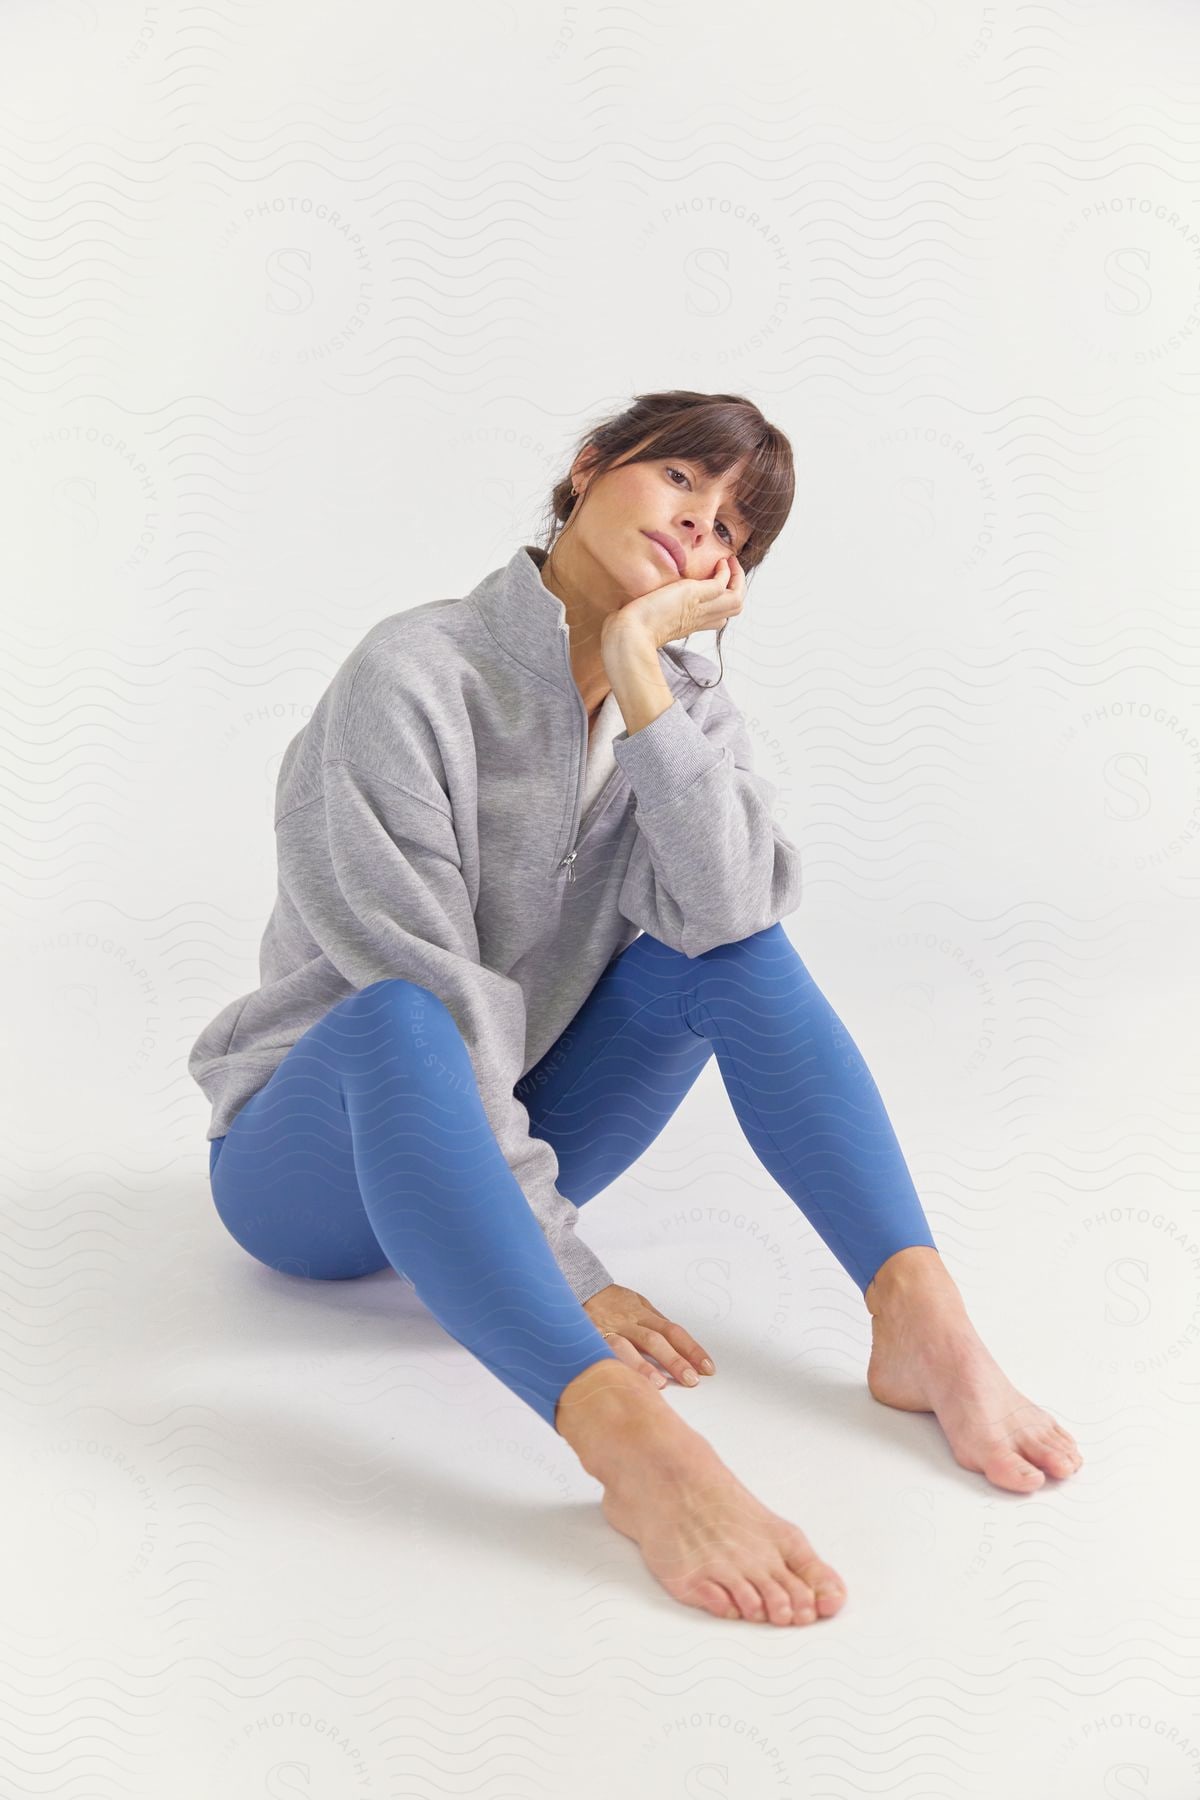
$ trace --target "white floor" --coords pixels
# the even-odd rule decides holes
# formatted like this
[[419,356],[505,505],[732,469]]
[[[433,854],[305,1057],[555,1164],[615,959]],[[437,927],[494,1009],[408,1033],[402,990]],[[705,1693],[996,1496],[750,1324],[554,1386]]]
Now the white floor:
[[[716,1378],[665,1400],[707,1435],[748,1487],[803,1527],[846,1579],[851,1599],[837,1620],[789,1630],[714,1620],[669,1599],[599,1510],[599,1490],[558,1437],[443,1333],[399,1276],[314,1285],[262,1269],[226,1237],[211,1208],[200,1157],[61,1154],[11,1205],[5,1363],[10,1416],[4,1495],[4,1793],[193,1800],[270,1796],[723,1797],[1095,1800],[1112,1793],[1178,1800],[1200,1793],[1196,1418],[1200,1395],[1195,1201],[1184,1146],[1185,1047],[1142,1042],[1139,1072],[1103,1033],[1055,1119],[1031,1106],[1006,1144],[962,1114],[940,1132],[930,1085],[842,975],[842,1016],[866,1039],[932,1221],[981,1332],[1017,1382],[1078,1436],[1087,1461],[1077,1477],[1016,1498],[956,1466],[934,1420],[879,1407],[863,1385],[870,1331],[856,1289],[742,1141],[713,1063],[644,1161],[585,1210],[580,1231],[615,1270],[695,1331],[718,1359]],[[1106,1111],[1107,1080],[1133,1082],[1127,1118]],[[1161,1078],[1158,1130],[1136,1115]]]

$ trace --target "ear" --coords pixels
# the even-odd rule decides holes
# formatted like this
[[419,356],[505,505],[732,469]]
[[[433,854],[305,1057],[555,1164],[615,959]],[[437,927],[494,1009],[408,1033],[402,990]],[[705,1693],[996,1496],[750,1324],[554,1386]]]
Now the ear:
[[600,451],[594,446],[587,446],[577,457],[571,469],[571,482],[578,486],[582,479],[588,478],[591,474],[595,465],[600,459]]

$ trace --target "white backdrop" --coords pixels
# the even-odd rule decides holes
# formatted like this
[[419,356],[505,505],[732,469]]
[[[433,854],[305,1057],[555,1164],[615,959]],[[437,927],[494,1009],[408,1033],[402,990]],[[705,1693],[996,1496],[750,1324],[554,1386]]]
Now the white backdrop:
[[[854,1797],[1200,1795],[1195,1486],[1200,1369],[1196,1004],[1200,733],[1194,516],[1200,473],[1200,20],[1182,3],[1063,5],[460,6],[451,11],[227,0],[176,8],[118,0],[8,0],[0,13],[0,450],[3,460],[7,1186],[3,1351],[5,1604],[0,1621],[4,1788],[25,1795],[558,1795]],[[804,1528],[848,1582],[844,1614],[811,1630],[727,1625],[666,1599],[561,1440],[442,1333],[396,1276],[311,1287],[257,1267],[222,1232],[207,1191],[207,1107],[184,1064],[200,1026],[257,980],[257,946],[275,890],[271,806],[280,755],[357,639],[383,614],[467,589],[529,540],[579,433],[640,391],[678,386],[748,394],[793,440],[794,514],[724,639],[726,678],[807,868],[806,898],[785,928],[872,1064],[943,1252],[1000,1363],[1079,1438],[1084,1470],[1021,1499],[956,1466],[934,1421],[878,1407],[863,1386],[869,1327],[856,1289],[743,1142],[713,1062],[660,1142],[580,1222],[596,1252],[713,1346],[721,1374],[698,1393],[668,1392],[753,1491]]]

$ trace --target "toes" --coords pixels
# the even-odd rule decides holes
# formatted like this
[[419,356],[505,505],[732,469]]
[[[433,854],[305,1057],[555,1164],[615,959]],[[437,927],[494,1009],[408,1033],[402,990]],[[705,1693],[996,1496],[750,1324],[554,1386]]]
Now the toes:
[[789,1564],[806,1585],[813,1595],[818,1617],[830,1617],[840,1609],[846,1598],[845,1586],[835,1570],[829,1565],[810,1554],[789,1557]]
[[715,1581],[705,1580],[698,1584],[687,1597],[687,1603],[709,1612],[720,1618],[733,1618],[740,1619],[742,1615],[727,1589]]
[[[1043,1413],[1036,1425],[1032,1424],[1021,1446],[1028,1458],[1036,1447],[1047,1452],[1055,1465],[1049,1472],[1059,1475],[1069,1474],[1082,1465],[1082,1457],[1074,1438],[1049,1415]],[[1040,1455],[1036,1459],[1044,1469],[1051,1465]],[[1065,1458],[1067,1466],[1061,1466]]]
[[1011,1491],[1029,1492],[1043,1485],[1045,1481],[1045,1473],[1015,1450],[994,1451],[985,1458],[983,1471],[987,1478],[996,1485]]
[[796,1572],[785,1564],[781,1563],[774,1572],[776,1580],[786,1589],[790,1598],[793,1623],[804,1624],[814,1622],[817,1616],[816,1597],[808,1582]]
[[726,1587],[744,1619],[757,1622],[765,1621],[767,1616],[762,1597],[755,1583],[743,1576],[732,1574],[728,1576],[722,1576],[722,1585]]
[[1075,1467],[1082,1466],[1083,1459],[1076,1442],[1063,1428],[1055,1424],[1054,1429],[1054,1440],[1066,1453],[1072,1460]]
[[1082,1461],[1064,1434],[1046,1434],[1035,1443],[1025,1447],[1025,1455],[1031,1460],[1035,1461],[1045,1470],[1057,1478],[1064,1478],[1073,1473]]
[[[761,1593],[769,1622],[775,1625],[791,1625],[794,1621],[796,1611],[789,1586],[782,1578],[786,1572],[781,1567],[776,1574],[756,1574],[754,1584]],[[801,1614],[807,1613],[810,1618],[815,1616],[810,1602],[800,1608]]]
[[733,1618],[782,1626],[811,1624],[838,1611],[847,1596],[840,1578],[829,1566],[810,1554],[803,1559],[803,1573],[795,1563],[779,1562],[770,1573],[758,1573],[752,1578],[731,1572],[717,1579],[704,1579],[676,1597],[719,1618]]
[[831,1617],[840,1610],[846,1599],[846,1591],[840,1580],[832,1576],[823,1579],[816,1590],[816,1605],[819,1617]]

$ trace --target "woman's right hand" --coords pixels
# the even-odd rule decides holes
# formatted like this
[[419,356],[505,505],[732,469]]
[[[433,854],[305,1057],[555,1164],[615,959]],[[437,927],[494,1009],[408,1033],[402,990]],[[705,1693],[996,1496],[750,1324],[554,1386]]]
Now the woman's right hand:
[[601,656],[610,679],[609,653],[617,654],[623,641],[631,637],[650,642],[656,647],[701,631],[719,630],[744,609],[746,586],[745,572],[735,554],[719,559],[711,577],[678,578],[629,601],[605,616],[601,630]]
[[661,1389],[667,1377],[647,1359],[652,1356],[683,1385],[696,1386],[700,1375],[716,1373],[710,1356],[682,1325],[668,1319],[640,1293],[612,1283],[582,1304],[590,1319],[604,1335],[618,1358],[639,1371]]

